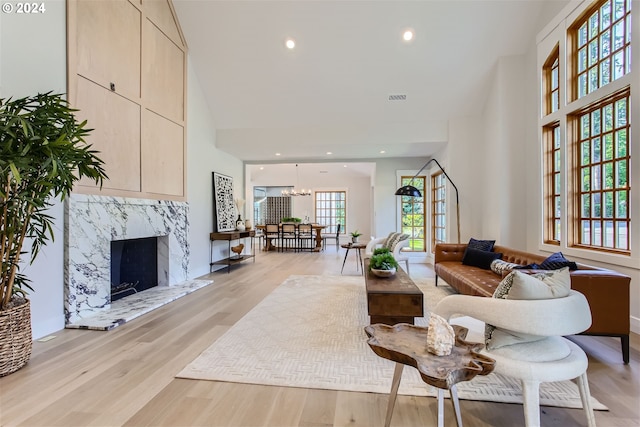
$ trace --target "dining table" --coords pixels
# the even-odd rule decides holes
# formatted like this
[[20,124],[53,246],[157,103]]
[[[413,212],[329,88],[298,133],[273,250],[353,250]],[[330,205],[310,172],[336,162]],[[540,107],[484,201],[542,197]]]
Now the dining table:
[[[322,230],[328,226],[315,223],[312,223],[312,230],[315,231],[315,238],[316,244],[312,251],[319,252],[322,248]],[[267,237],[265,233],[265,245],[263,249],[266,251],[276,250],[277,248],[273,243],[274,238]],[[256,225],[255,228],[264,232],[266,225]],[[279,224],[280,226],[283,224]]]

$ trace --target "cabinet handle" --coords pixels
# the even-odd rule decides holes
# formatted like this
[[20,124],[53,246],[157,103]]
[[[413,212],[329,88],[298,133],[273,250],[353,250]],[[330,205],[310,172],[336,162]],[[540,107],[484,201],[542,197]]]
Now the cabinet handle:
[[115,92],[116,88],[115,90],[115,83],[111,82],[110,83],[110,90]]

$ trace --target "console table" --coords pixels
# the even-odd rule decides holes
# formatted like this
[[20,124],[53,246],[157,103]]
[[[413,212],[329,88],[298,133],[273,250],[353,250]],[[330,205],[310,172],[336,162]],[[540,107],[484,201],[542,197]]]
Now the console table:
[[[247,231],[214,232],[210,233],[210,270],[211,272],[214,265],[226,265],[228,274],[230,271],[231,265],[239,263],[248,259],[252,259],[255,263],[255,253],[254,244],[255,230],[249,230]],[[251,242],[250,253],[244,253],[238,256],[232,256],[231,247],[231,242],[239,239],[250,238]],[[213,259],[213,247],[215,241],[222,241],[227,241],[228,245],[229,257],[215,261]]]

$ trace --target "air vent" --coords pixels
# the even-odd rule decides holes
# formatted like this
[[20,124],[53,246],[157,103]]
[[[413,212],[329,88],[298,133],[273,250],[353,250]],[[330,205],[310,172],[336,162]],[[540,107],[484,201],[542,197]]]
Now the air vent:
[[323,174],[324,173],[328,173],[328,170],[320,170],[319,173]]
[[393,95],[389,95],[388,100],[391,101],[402,101],[406,100],[406,94],[391,94]]

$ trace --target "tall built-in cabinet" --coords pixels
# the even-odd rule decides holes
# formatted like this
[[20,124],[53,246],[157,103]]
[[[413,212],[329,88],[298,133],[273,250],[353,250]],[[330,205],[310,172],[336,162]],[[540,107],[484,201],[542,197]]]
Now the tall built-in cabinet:
[[72,106],[78,109],[77,118],[88,121],[88,127],[94,129],[87,140],[99,152],[109,178],[104,184],[101,191],[89,180],[81,181],[75,191],[82,193],[186,201],[186,45],[171,0],[67,0],[68,54],[68,98]]

